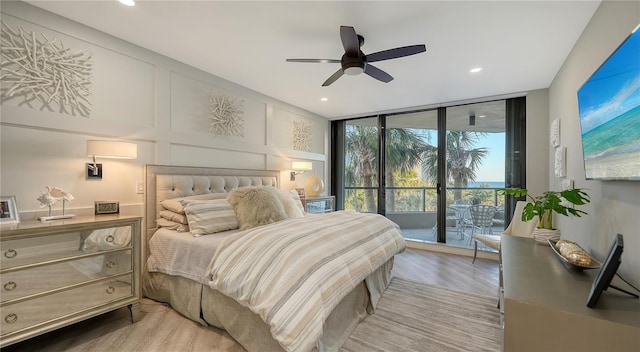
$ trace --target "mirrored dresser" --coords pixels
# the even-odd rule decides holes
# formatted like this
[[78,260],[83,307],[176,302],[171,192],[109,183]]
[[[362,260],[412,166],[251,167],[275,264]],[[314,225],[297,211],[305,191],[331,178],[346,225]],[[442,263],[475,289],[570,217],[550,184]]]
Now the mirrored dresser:
[[108,215],[96,215],[44,222],[36,221],[27,221],[8,229],[0,228],[0,312],[1,321],[0,348],[26,339],[127,305],[131,311],[132,322],[136,322],[139,317],[141,262],[141,218],[134,216]]

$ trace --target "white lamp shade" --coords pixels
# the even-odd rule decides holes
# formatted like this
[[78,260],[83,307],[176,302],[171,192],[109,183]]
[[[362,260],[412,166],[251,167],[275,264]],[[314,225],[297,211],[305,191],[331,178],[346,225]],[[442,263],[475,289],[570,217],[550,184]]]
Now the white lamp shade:
[[294,161],[292,164],[291,169],[295,171],[308,171],[312,170],[312,162],[308,162]]
[[115,158],[128,159],[137,159],[137,144],[117,141],[95,140],[89,140],[87,143],[87,153],[89,157]]

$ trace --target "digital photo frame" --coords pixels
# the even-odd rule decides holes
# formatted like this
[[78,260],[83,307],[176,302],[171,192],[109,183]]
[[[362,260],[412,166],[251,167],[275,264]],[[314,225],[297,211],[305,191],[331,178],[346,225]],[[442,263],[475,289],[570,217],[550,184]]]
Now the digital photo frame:
[[610,287],[638,298],[638,296],[632,293],[612,285],[611,282],[621,262],[621,257],[624,245],[623,241],[623,237],[621,234],[617,234],[606,258],[603,262],[602,266],[593,283],[590,291],[587,303],[587,307],[592,308],[595,306],[603,291]]

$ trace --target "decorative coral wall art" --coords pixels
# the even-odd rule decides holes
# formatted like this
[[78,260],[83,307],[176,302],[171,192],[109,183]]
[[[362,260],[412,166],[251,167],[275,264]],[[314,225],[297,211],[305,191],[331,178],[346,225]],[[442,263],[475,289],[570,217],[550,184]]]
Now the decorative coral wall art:
[[301,151],[311,151],[312,125],[306,121],[298,120],[293,120],[293,149]]
[[[66,48],[61,41],[55,38],[50,39],[44,34],[40,34],[42,39],[38,38],[34,32],[28,32],[19,26],[15,30],[2,21],[2,30],[0,34],[2,67],[0,79],[8,85],[2,89],[3,100],[20,96],[23,100],[22,104],[39,109],[45,108],[55,112],[54,106],[63,113],[88,117],[91,111],[91,103],[89,99],[91,92],[91,79],[93,63],[89,54],[84,51],[74,51],[70,48]],[[38,101],[42,106],[32,106]]]
[[243,101],[220,93],[212,92],[210,96],[209,112],[210,116],[210,131],[216,134],[244,137],[243,117],[244,111]]
[[560,147],[555,148],[555,176],[560,177],[565,177],[566,175],[566,148],[562,146],[558,146]]
[[560,145],[560,119],[555,119],[551,122],[550,129],[550,144],[555,147],[559,147]]

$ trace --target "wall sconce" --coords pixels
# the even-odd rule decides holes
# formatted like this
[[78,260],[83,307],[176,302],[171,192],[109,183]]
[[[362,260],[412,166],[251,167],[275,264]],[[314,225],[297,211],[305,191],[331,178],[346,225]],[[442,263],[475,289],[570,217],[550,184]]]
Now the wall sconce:
[[93,158],[93,163],[87,163],[87,179],[102,179],[102,164],[96,164],[96,157],[108,158],[131,159],[137,159],[137,144],[133,143],[115,141],[99,140],[87,140],[87,155]]
[[305,171],[309,171],[312,170],[312,162],[307,162],[293,161],[292,164],[291,169],[294,171],[291,171],[290,176],[290,181],[295,181],[295,179],[296,175],[304,173]]

